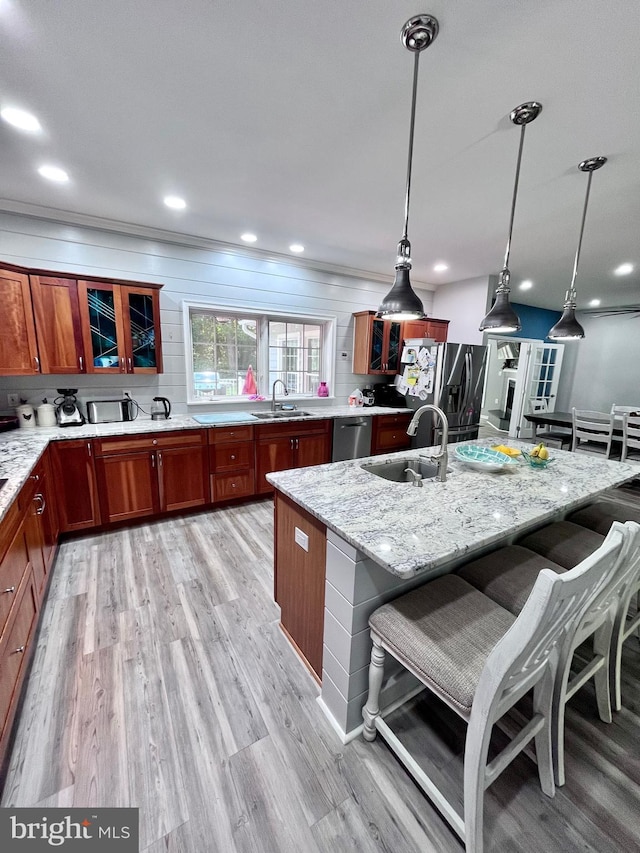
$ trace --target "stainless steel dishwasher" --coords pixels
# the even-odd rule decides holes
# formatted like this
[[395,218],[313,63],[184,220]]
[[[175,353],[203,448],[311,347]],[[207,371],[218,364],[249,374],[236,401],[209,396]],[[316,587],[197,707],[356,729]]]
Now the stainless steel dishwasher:
[[371,438],[372,420],[371,416],[355,416],[357,417],[336,418],[334,422],[333,437],[333,448],[332,461],[340,461],[369,456],[371,447]]

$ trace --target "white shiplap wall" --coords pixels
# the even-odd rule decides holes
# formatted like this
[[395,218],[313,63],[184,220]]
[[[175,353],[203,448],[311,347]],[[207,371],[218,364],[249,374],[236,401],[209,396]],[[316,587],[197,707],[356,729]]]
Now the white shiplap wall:
[[[161,238],[150,231],[145,235],[67,223],[9,213],[0,213],[0,260],[19,265],[61,272],[77,273],[79,277],[102,276],[163,284],[161,303],[164,373],[159,376],[84,376],[0,377],[0,410],[6,410],[6,392],[19,390],[31,403],[39,403],[43,396],[52,397],[57,387],[78,387],[80,400],[119,396],[127,389],[146,408],[154,395],[166,396],[172,401],[175,413],[201,412],[203,407],[187,407],[186,394],[182,301],[210,301],[229,307],[263,307],[274,311],[313,312],[337,317],[336,352],[348,351],[348,361],[336,360],[335,387],[330,389],[337,403],[345,403],[352,388],[381,381],[376,377],[355,376],[350,370],[353,345],[353,312],[375,309],[392,283],[394,246],[390,246],[390,273],[386,282],[348,271],[340,272],[285,258],[271,258],[263,254],[202,240]],[[433,292],[419,289],[426,311],[432,313]]]

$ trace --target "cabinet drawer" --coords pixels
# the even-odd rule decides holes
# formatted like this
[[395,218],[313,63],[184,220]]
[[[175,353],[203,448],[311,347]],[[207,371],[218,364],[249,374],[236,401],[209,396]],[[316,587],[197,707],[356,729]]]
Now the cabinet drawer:
[[254,446],[253,442],[246,442],[234,444],[225,444],[209,447],[210,472],[216,473],[247,469],[252,468],[254,460]]
[[2,560],[12,541],[20,519],[20,515],[18,507],[18,501],[14,500],[7,510],[0,526],[0,560]]
[[217,474],[211,474],[211,482],[213,501],[221,501],[239,497],[246,497],[255,494],[255,484],[254,471],[250,471],[223,475]]
[[210,445],[215,444],[244,441],[251,441],[254,437],[254,429],[252,425],[245,425],[243,426],[234,426],[222,428],[215,428],[208,430],[208,441]]
[[23,512],[30,504],[33,501],[35,494],[41,491],[41,485],[44,479],[44,469],[42,463],[39,462],[27,479],[19,494],[18,503],[20,511]]
[[21,677],[27,657],[29,643],[35,623],[37,610],[34,584],[30,574],[24,581],[20,590],[20,599],[17,605],[15,616],[6,636],[0,644],[0,727],[4,735],[5,726],[9,724],[13,716],[11,709],[12,703],[14,710],[20,686]]
[[133,436],[127,436],[109,437],[101,439],[94,439],[94,444],[96,455],[101,456],[123,453],[172,447],[200,446],[206,443],[205,430],[183,430],[164,433],[159,432]]
[[397,426],[406,430],[407,427],[412,417],[412,413],[410,414],[378,415],[376,419],[376,424],[379,430],[389,427],[393,427]]
[[256,427],[256,436],[258,440],[291,436],[299,436],[311,434],[322,434],[331,432],[331,420],[321,420],[304,421],[296,420],[279,424],[273,423],[266,424]]
[[387,427],[379,430],[377,435],[376,448],[379,452],[389,451],[411,447],[411,437],[406,434],[406,429],[402,426],[397,427]]
[[11,609],[16,600],[18,591],[28,564],[28,559],[23,526],[19,528],[9,546],[0,566],[0,637],[4,633],[5,625]]

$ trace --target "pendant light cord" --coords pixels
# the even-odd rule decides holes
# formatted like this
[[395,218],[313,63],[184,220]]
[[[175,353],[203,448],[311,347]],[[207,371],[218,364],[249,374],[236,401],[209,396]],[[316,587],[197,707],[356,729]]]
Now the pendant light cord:
[[420,52],[419,50],[414,53],[414,69],[411,112],[407,170],[405,204],[405,209],[404,228],[402,240],[408,242],[408,231],[409,209],[412,168],[415,120],[419,62]]
[[584,230],[586,220],[587,210],[593,173],[594,172],[589,170],[586,194],[580,230],[579,239],[574,262],[572,278],[570,288],[571,293],[575,295],[575,284],[577,277],[578,265],[580,256]]
[[518,191],[521,162],[523,149],[526,124],[521,124],[521,134],[517,159],[516,172],[512,201],[508,236],[503,267],[503,269],[508,270],[508,266],[509,260],[514,220],[516,203]]

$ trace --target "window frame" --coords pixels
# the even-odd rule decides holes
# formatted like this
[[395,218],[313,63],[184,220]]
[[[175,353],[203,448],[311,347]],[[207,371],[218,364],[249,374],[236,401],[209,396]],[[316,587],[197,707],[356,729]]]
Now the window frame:
[[[193,362],[193,344],[191,326],[192,312],[208,312],[215,314],[255,319],[257,327],[257,358],[258,364],[254,366],[254,374],[257,386],[264,397],[269,399],[271,392],[269,381],[269,322],[298,323],[305,323],[323,326],[322,335],[322,353],[319,373],[329,385],[330,390],[335,387],[336,357],[335,353],[336,341],[337,316],[324,313],[280,311],[274,312],[272,308],[233,306],[225,305],[215,302],[185,300],[182,304],[185,364],[185,374],[188,406],[217,406],[225,404],[258,403],[244,395],[222,396],[205,399],[195,397]],[[288,401],[315,399],[315,395],[295,392],[288,395]]]

